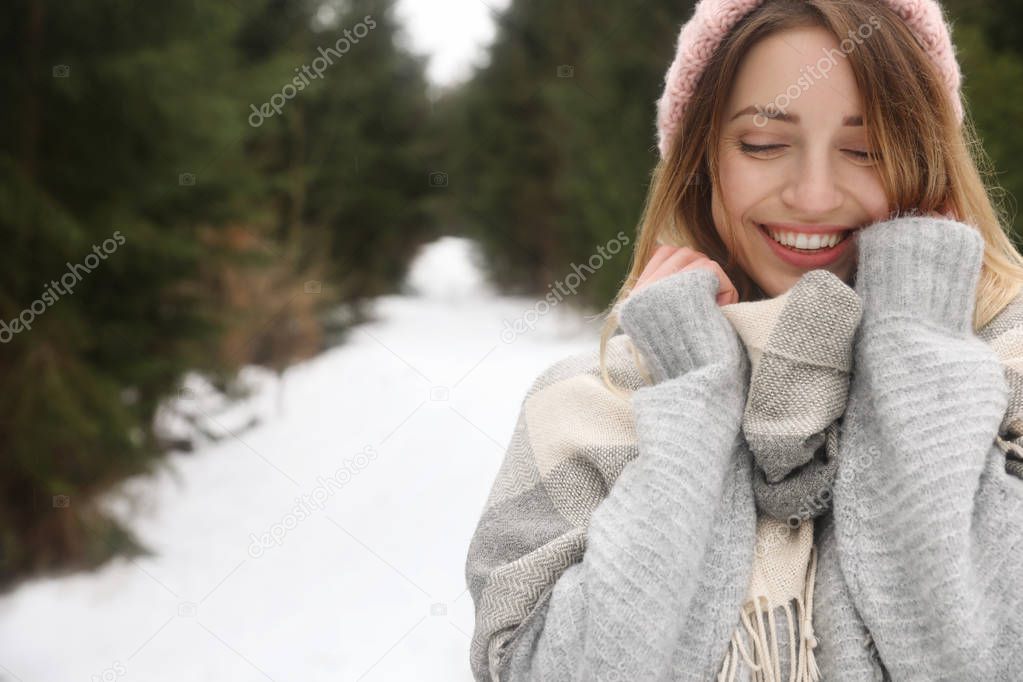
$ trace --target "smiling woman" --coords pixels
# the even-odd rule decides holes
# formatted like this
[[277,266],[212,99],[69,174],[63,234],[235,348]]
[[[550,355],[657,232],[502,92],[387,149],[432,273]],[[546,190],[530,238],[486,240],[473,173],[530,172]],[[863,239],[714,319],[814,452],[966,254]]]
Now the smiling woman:
[[[855,265],[855,249],[850,248],[850,231],[887,216],[890,207],[862,116],[862,98],[850,65],[845,59],[837,59],[825,80],[805,82],[804,70],[813,69],[819,57],[840,52],[839,42],[831,32],[821,27],[806,27],[773,34],[756,43],[741,62],[725,111],[732,112],[719,137],[717,152],[720,182],[712,191],[712,213],[716,232],[741,267],[770,298],[786,291],[809,269],[826,268],[850,284]],[[789,109],[777,109],[772,101],[802,80]],[[742,105],[749,102],[772,102],[772,105]]]
[[[1023,275],[1023,261],[1008,238],[979,171],[983,152],[959,95],[960,74],[951,45],[941,41],[941,10],[928,11],[929,4],[871,0],[850,3],[739,0],[717,9],[703,1],[680,37],[680,50],[666,77],[670,83],[658,104],[659,163],[655,170],[639,231],[632,268],[611,309],[626,298],[660,244],[691,248],[720,265],[744,302],[768,299],[788,290],[808,269],[825,268],[850,285],[856,272],[856,230],[879,220],[902,214],[942,214],[975,226],[987,243],[975,314],[975,329],[985,324],[1011,300]],[[696,25],[708,26],[720,42],[715,50],[683,44],[694,38]],[[746,14],[725,32],[713,12]],[[604,344],[618,326],[612,314],[603,331]],[[812,240],[815,233],[834,241],[835,232],[843,238],[836,244]]]
[[1017,632],[1023,631],[1023,588],[999,567],[1023,564],[1023,486],[1007,462],[1023,403],[1023,322],[1023,260],[1004,230],[971,152],[980,148],[959,96],[960,75],[943,10],[935,0],[700,0],[681,33],[658,106],[659,160],[642,217],[631,271],[611,307],[598,352],[569,357],[543,371],[527,394],[510,444],[469,548],[465,575],[477,609],[470,658],[477,680],[829,680],[1009,680],[1023,665]]

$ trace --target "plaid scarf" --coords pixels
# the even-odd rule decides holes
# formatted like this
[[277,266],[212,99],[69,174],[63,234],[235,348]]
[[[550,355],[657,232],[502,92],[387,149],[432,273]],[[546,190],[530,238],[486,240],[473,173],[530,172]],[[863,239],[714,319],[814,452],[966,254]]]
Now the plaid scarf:
[[[742,663],[758,679],[780,678],[784,669],[795,668],[797,682],[814,682],[821,677],[812,653],[817,644],[812,625],[813,586],[816,569],[816,548],[813,544],[814,519],[830,509],[831,489],[837,466],[837,425],[845,408],[852,362],[853,338],[862,313],[857,295],[834,275],[822,270],[808,272],[786,293],[765,301],[732,304],[721,309],[744,343],[751,365],[751,378],[742,428],[754,460],[753,488],[758,517],[754,562],[750,585],[740,614],[742,623],[734,633],[718,679],[722,682],[734,681]],[[786,638],[789,647],[784,661],[777,639]],[[748,652],[743,632],[752,640]]]
[[[821,679],[813,655],[812,600],[816,562],[813,519],[828,510],[836,439],[848,387],[852,335],[859,318],[858,302],[838,279],[822,271],[810,271],[785,295],[765,301],[724,306],[722,311],[741,337],[751,362],[750,386],[742,428],[754,460],[754,493],[757,504],[756,549],[746,597],[717,679],[734,680],[742,665],[756,680],[778,680],[794,668],[799,680]],[[588,519],[626,465],[638,455],[630,394],[651,382],[642,357],[626,334],[611,337],[606,348],[607,369],[611,382],[627,391],[620,395],[604,386],[596,353],[577,354],[558,363],[538,378],[524,399],[511,444],[490,491],[481,521],[470,545],[466,566],[467,584],[476,605],[476,623],[469,651],[475,679],[499,681],[503,650],[564,570],[583,558]],[[1007,456],[1006,469],[1023,474],[1023,298],[1019,298],[980,333],[1008,367],[1013,396],[999,442]],[[497,519],[489,516],[537,486],[545,487],[557,509],[511,507]],[[550,464],[583,453],[604,481],[586,475],[571,480]],[[501,527],[515,528],[515,545],[501,542]],[[787,631],[789,647],[777,646]]]

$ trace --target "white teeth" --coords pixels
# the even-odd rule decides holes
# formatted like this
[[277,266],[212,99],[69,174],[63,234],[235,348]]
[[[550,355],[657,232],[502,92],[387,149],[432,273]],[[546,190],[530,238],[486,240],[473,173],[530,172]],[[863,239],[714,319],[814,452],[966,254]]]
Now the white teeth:
[[774,240],[784,245],[795,248],[806,250],[817,250],[833,247],[848,236],[849,232],[826,234],[828,235],[814,234],[808,235],[804,233],[782,232],[767,230]]

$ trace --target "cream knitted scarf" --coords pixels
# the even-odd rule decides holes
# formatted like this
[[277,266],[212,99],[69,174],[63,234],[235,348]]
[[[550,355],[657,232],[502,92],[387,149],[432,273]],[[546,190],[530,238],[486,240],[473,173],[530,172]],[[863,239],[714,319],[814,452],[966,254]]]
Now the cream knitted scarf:
[[[627,466],[639,460],[632,396],[651,382],[631,337],[621,333],[607,341],[605,369],[594,350],[558,362],[538,377],[524,400],[516,428],[467,553],[466,580],[476,606],[476,619],[470,649],[474,677],[498,682],[500,668],[511,661],[515,637],[532,638],[546,618],[547,600],[565,571],[584,561],[589,521]],[[812,599],[817,572],[812,513],[796,529],[762,511],[763,496],[757,499],[755,549],[748,584],[740,588],[732,641],[722,643],[720,656],[710,665],[721,672],[719,678],[778,679],[783,664],[804,679],[820,679],[813,657]],[[797,378],[812,397],[812,378],[823,368],[804,348],[787,342],[806,337],[783,311],[801,309],[792,303],[799,284],[786,297],[722,309],[744,342],[758,370],[752,377],[742,428],[749,441],[764,444],[763,434],[749,433],[761,404],[752,399],[761,391],[758,381],[773,386],[776,393]],[[1023,331],[1023,294],[977,334],[993,346],[1006,368],[1012,395],[997,441],[1006,453],[1006,471],[1023,477]],[[793,428],[778,431],[817,433],[829,416],[811,408]],[[839,326],[816,330],[811,349],[841,349]],[[784,420],[800,414],[802,396],[789,391],[787,400],[768,401]],[[765,473],[761,482],[777,487],[798,479],[805,466],[783,481]],[[786,638],[773,627],[772,612],[778,625],[789,627],[789,646],[776,646]],[[810,324],[819,318],[830,325],[826,306],[816,305]],[[786,359],[791,362],[786,374],[765,370]],[[627,391],[609,391],[602,373],[609,381]],[[821,567],[828,565],[826,551],[821,552]],[[772,647],[767,632],[777,634]],[[563,594],[574,596],[570,584]]]
[[[734,681],[743,662],[749,679],[766,682],[782,682],[782,669],[778,638],[787,633],[786,667],[797,682],[814,682],[821,678],[812,650],[818,645],[813,633],[812,614],[816,556],[813,518],[830,509],[830,491],[837,463],[837,424],[845,410],[854,336],[861,312],[857,295],[834,277],[811,271],[785,294],[767,300],[722,306],[722,311],[744,343],[751,363],[750,389],[742,427],[755,461],[754,490],[757,503],[757,528],[753,567],[744,605],[718,678],[719,682]],[[786,622],[775,622],[780,609],[784,612]]]

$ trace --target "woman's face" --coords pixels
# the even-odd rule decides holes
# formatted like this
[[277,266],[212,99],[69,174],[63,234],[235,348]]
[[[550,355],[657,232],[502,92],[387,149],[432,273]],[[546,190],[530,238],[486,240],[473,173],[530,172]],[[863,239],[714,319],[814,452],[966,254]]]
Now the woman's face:
[[[737,240],[729,247],[744,269],[771,298],[787,292],[806,271],[826,268],[851,286],[855,271],[856,249],[848,231],[887,217],[890,212],[878,170],[879,161],[873,158],[862,116],[862,100],[851,70],[836,38],[822,28],[799,28],[775,34],[757,43],[742,61],[727,107],[719,149],[720,188],[713,192],[712,208],[715,226],[724,243],[729,244],[729,227]],[[798,250],[780,244],[769,233],[792,233]],[[833,247],[826,247],[838,235],[844,240]]]

